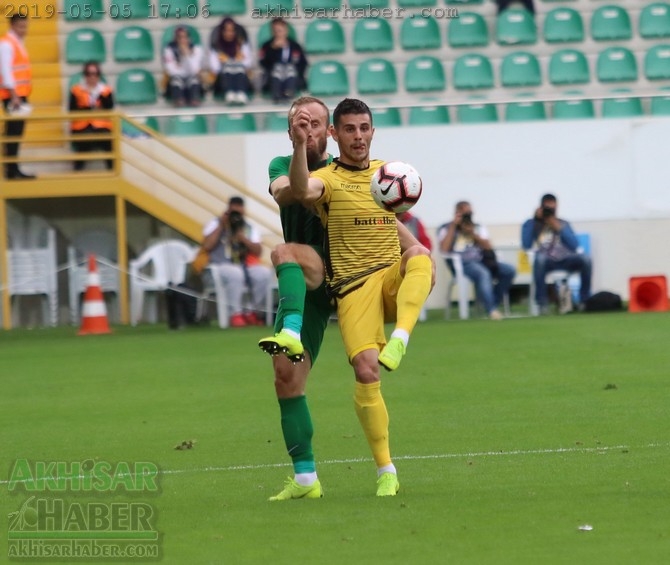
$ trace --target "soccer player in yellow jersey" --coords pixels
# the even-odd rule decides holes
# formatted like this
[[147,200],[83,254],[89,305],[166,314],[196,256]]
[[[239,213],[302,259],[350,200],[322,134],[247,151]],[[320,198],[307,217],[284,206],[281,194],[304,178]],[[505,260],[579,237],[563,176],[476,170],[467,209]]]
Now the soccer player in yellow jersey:
[[[337,305],[338,320],[347,355],[353,367],[356,381],[354,399],[356,412],[372,451],[377,468],[377,496],[393,496],[399,491],[399,481],[390,455],[388,426],[389,416],[380,389],[380,365],[390,371],[398,367],[405,353],[409,337],[418,319],[422,307],[432,287],[434,268],[428,249],[420,245],[414,245],[401,252],[395,215],[379,208],[372,199],[369,188],[371,176],[384,161],[370,160],[370,147],[374,132],[370,109],[363,101],[345,98],[334,110],[331,134],[338,145],[340,156],[329,165],[310,174],[306,154],[311,116],[303,107],[295,113],[291,124],[294,148],[289,171],[291,191],[296,199],[316,210],[325,229],[326,245],[325,257],[327,288]],[[384,330],[384,322],[397,323],[387,344]]]

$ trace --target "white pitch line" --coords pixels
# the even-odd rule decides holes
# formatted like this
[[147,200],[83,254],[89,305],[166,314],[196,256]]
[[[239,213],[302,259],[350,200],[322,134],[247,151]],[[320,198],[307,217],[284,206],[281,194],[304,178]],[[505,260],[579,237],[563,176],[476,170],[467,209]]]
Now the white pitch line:
[[[417,455],[407,455],[393,456],[394,460],[416,461],[461,458],[472,458],[498,456],[513,456],[546,455],[578,453],[605,453],[618,450],[668,448],[670,443],[651,443],[640,446],[630,446],[624,445],[589,447],[554,448],[549,449],[498,451]],[[236,465],[217,467],[212,466],[189,469],[159,469],[159,475],[173,475],[189,473],[201,473],[267,469],[291,466],[289,462],[272,463],[241,465]],[[348,459],[321,460],[316,462],[320,465],[329,464],[345,464],[371,462],[372,458],[352,458]],[[11,482],[18,484],[31,481],[34,479],[24,479]],[[137,476],[137,473],[117,474],[116,476]],[[0,484],[8,484],[10,480],[0,480]],[[59,477],[46,477],[56,481]],[[86,477],[80,475],[80,480]]]

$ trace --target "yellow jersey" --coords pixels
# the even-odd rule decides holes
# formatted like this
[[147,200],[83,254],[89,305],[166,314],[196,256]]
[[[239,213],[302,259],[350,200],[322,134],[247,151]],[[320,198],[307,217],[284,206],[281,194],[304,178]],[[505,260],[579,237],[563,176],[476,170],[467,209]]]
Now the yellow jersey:
[[385,162],[381,160],[371,160],[368,168],[360,169],[341,163],[336,159],[328,166],[311,173],[312,177],[320,179],[324,185],[324,191],[315,206],[325,230],[325,250],[326,278],[331,296],[341,296],[363,284],[371,274],[396,262],[400,257],[400,245],[397,231],[395,214],[382,210],[374,201],[370,192],[370,181],[373,174]]

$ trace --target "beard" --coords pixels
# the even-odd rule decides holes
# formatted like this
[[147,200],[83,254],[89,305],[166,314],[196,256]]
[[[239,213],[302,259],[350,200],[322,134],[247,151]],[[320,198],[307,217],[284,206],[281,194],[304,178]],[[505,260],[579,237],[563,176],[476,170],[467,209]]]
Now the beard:
[[327,139],[321,139],[316,141],[316,145],[313,147],[308,147],[306,153],[307,160],[309,168],[311,169],[317,165],[323,160],[323,156],[326,150],[327,144]]

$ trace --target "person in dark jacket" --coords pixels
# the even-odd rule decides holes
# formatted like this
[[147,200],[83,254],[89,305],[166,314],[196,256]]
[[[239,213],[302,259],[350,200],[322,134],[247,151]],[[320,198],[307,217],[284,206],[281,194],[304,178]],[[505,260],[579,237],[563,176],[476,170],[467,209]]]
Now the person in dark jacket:
[[259,56],[259,61],[264,73],[263,91],[272,95],[273,101],[277,103],[293,99],[298,91],[306,88],[304,75],[308,62],[301,46],[289,37],[289,25],[283,18],[274,18],[271,24],[272,38],[262,45]]

